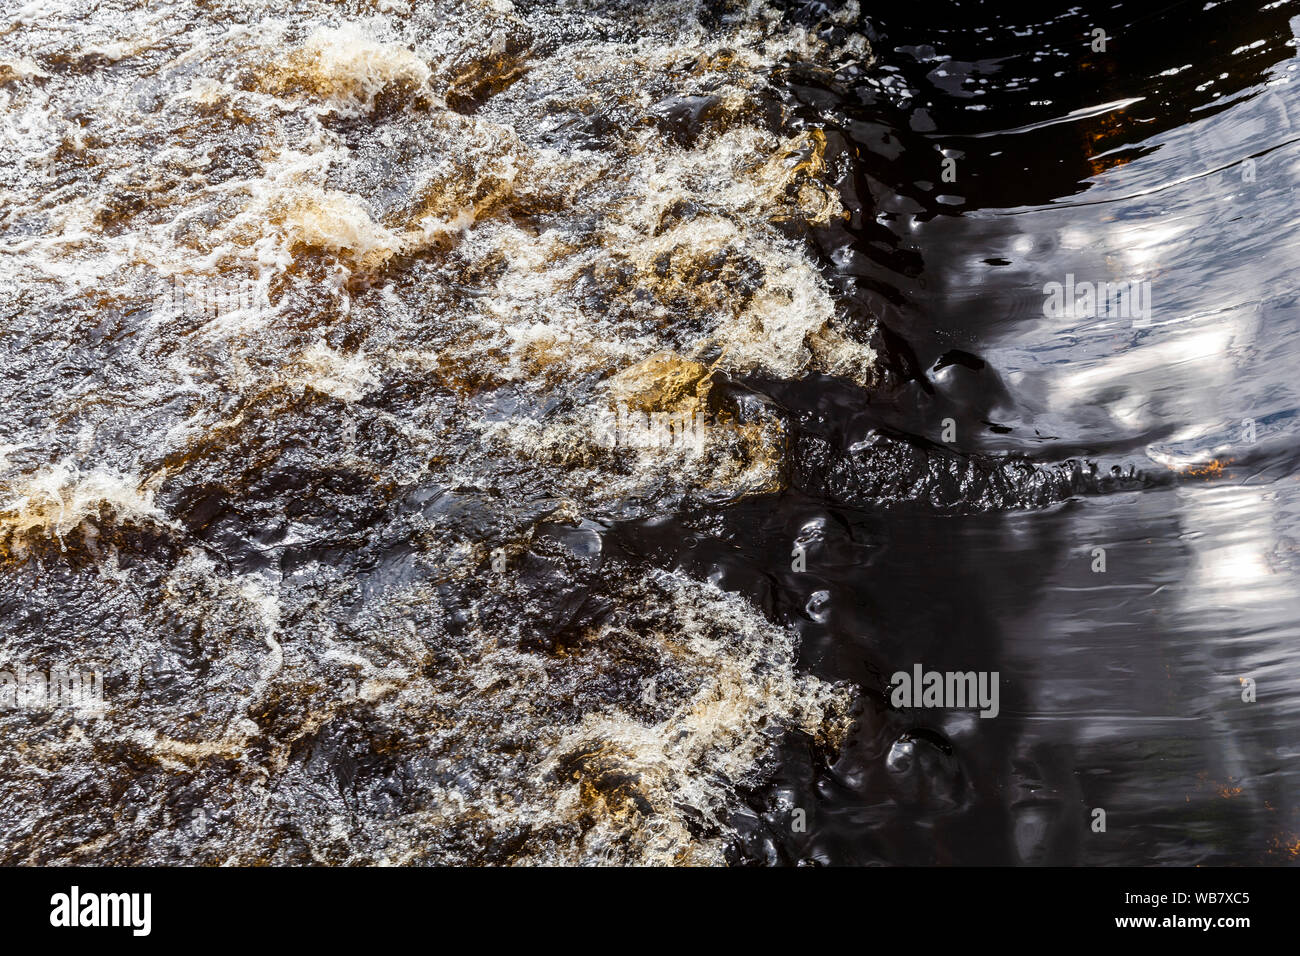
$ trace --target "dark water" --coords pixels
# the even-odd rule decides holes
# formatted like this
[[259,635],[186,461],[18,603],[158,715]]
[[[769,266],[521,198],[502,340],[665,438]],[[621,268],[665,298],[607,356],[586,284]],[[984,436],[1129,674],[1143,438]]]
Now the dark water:
[[[256,4],[185,5],[172,25],[129,3],[9,24],[0,83],[12,121],[0,160],[13,199],[4,216],[6,405],[1,412],[0,643],[6,663],[107,662],[105,713],[4,711],[4,862],[250,863],[1257,864],[1299,859],[1300,461],[1297,444],[1300,3],[1218,3],[1037,5],[1025,15],[998,4],[784,5],[776,24],[735,2],[662,9],[634,3],[396,5],[360,32],[312,33],[374,14],[368,4],[310,4],[270,29]],[[587,441],[602,387],[666,353],[719,423],[705,459],[605,454]],[[998,673],[999,714],[893,706],[890,675],[914,668]],[[257,316],[180,316],[150,305],[159,280],[253,276],[275,305]],[[1150,315],[1046,315],[1049,283],[1149,283]],[[848,706],[848,733],[822,732]]]
[[[901,338],[915,377],[891,396],[864,398],[829,384],[755,385],[841,450],[881,430],[937,442],[944,417],[956,420],[958,454],[1022,455],[1040,464],[1079,458],[1142,475],[1142,486],[1038,508],[962,515],[913,500],[791,493],[708,517],[623,531],[636,548],[755,597],[770,614],[800,630],[804,666],[863,688],[858,724],[841,753],[831,757],[789,744],[775,785],[752,794],[735,859],[766,863],[1247,864],[1296,860],[1300,569],[1295,429],[1298,300],[1296,206],[1300,181],[1300,103],[1295,85],[1300,9],[1293,4],[1217,4],[1040,6],[1037,15],[998,13],[999,4],[926,5],[867,19],[883,74],[845,91],[790,83],[790,98],[839,131],[854,154],[863,214],[822,245],[829,273]],[[888,706],[888,676],[921,662],[929,669],[998,671],[1004,696],[997,719]],[[1153,306],[1149,328],[1118,318],[1044,318],[1044,286],[1070,274],[1093,281],[1150,280]],[[800,536],[811,542],[807,574],[791,573],[787,543]],[[722,530],[676,545],[677,534],[713,519]],[[955,183],[941,183],[941,156],[957,158]],[[1105,54],[1089,47],[1094,26],[1110,34]],[[792,833],[792,808],[806,810],[807,833]],[[1242,702],[1242,677],[1256,680],[1258,701]],[[1107,811],[1106,833],[1092,832],[1093,809]],[[1093,573],[1095,547],[1105,548],[1106,572]]]

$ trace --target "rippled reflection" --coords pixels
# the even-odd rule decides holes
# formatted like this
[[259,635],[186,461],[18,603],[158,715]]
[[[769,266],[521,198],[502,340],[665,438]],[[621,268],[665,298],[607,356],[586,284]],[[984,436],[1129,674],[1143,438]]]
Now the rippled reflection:
[[[871,192],[890,235],[858,245],[889,277],[891,289],[867,295],[908,342],[929,382],[863,416],[935,439],[945,415],[961,423],[965,449],[1026,454],[1042,462],[1076,456],[1146,475],[1146,489],[1078,499],[1043,511],[960,517],[872,510],[828,512],[823,520],[836,529],[813,584],[787,579],[794,606],[811,590],[832,594],[826,626],[788,609],[804,635],[804,658],[820,673],[851,676],[867,690],[858,731],[827,771],[790,754],[780,800],[815,804],[819,827],[807,840],[782,834],[776,795],[756,793],[742,857],[785,861],[956,863],[1279,863],[1295,859],[1298,630],[1294,436],[1297,342],[1295,199],[1300,168],[1296,51],[1300,14],[1292,5],[1225,4],[1203,11],[1087,7],[1025,24],[972,8],[979,30],[883,12],[875,23],[882,60],[904,79],[840,114],[866,148],[896,141],[873,162]],[[1005,717],[993,722],[886,708],[887,675],[916,661],[941,669],[1001,671]],[[1045,285],[1075,281],[1151,283],[1150,322],[1104,314],[1045,316]],[[1109,26],[1114,56],[1086,54],[1085,25]],[[958,158],[956,182],[939,186],[927,148]],[[941,357],[957,348],[982,360],[952,365]],[[1107,833],[1089,829],[1095,807],[1108,812]],[[901,250],[915,250],[924,266],[905,269]],[[1243,702],[1244,681],[1254,680],[1259,700]],[[793,515],[810,504],[791,499],[780,506]],[[1104,549],[1105,573],[1094,572],[1096,548]]]

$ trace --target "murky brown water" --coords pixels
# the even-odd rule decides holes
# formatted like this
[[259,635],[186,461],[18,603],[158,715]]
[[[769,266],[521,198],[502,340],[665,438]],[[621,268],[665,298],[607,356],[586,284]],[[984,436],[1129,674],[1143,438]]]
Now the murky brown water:
[[843,213],[818,131],[787,128],[770,74],[786,58],[865,66],[870,52],[857,34],[831,44],[771,13],[703,26],[692,12],[635,5],[306,4],[277,19],[258,5],[27,6],[4,32],[6,340],[3,613],[6,657],[41,673],[61,666],[103,670],[104,706],[6,711],[4,858],[12,862],[679,862],[716,860],[736,786],[760,780],[776,727],[835,738],[850,691],[794,671],[794,638],[741,598],[685,576],[603,562],[593,519],[648,515],[692,499],[720,501],[780,488],[784,435],[778,415],[710,398],[710,374],[837,372],[869,384],[878,373],[869,338],[838,305],[798,233]]
[[[1009,24],[977,17],[1008,50],[985,52],[975,30],[843,5],[565,3],[301,3],[278,16],[253,3],[10,3],[0,35],[0,319],[4,324],[0,449],[0,660],[11,672],[100,671],[103,693],[0,709],[0,859],[7,863],[1240,862],[1294,854],[1295,610],[1290,437],[1295,300],[1286,264],[1294,213],[1267,228],[1207,209],[1188,141],[1217,121],[1215,169],[1249,151],[1289,162],[1233,208],[1271,209],[1294,190],[1294,137],[1276,131],[1266,111],[1292,104],[1293,10],[1261,15],[1189,73],[1134,56],[1100,89],[1095,57],[1020,63],[1029,46],[1069,49],[1077,13]],[[1042,283],[1089,271],[1159,278],[1155,332],[1043,322]],[[997,721],[918,717],[885,705],[887,675],[913,663],[998,670],[1010,681]],[[1127,851],[1087,846],[1087,813],[1102,802],[1145,827]],[[1245,673],[1273,683],[1272,709],[1228,713],[1214,690]],[[1263,423],[1260,445],[1226,454],[1220,438],[1245,417]],[[1178,112],[1084,108],[1167,92]],[[1099,588],[1078,556],[1108,546],[1114,592]],[[1003,156],[1024,145],[1058,161],[1024,176]],[[938,147],[960,151],[958,181],[939,188]],[[988,115],[962,100],[1003,69]],[[1190,82],[1223,72],[1232,107]],[[1175,203],[1166,182],[1197,183]],[[1269,234],[1267,255],[1239,247]]]

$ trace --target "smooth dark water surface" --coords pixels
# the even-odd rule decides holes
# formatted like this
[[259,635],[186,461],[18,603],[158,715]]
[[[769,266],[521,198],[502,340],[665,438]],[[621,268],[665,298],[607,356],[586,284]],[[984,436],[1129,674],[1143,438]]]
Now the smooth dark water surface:
[[[871,81],[846,91],[806,88],[792,77],[789,96],[839,129],[858,159],[856,186],[869,210],[824,245],[828,269],[844,291],[877,312],[914,357],[915,378],[892,398],[864,400],[827,387],[767,390],[834,446],[845,448],[882,429],[939,443],[943,418],[955,419],[957,453],[1018,454],[1043,465],[1078,458],[1140,476],[1139,484],[1032,509],[936,508],[920,493],[861,501],[795,492],[722,512],[719,531],[674,552],[664,529],[627,532],[670,562],[749,594],[802,634],[801,661],[817,673],[861,686],[860,715],[849,743],[832,759],[791,743],[775,784],[752,795],[735,858],[747,862],[893,864],[1279,864],[1297,859],[1300,738],[1300,490],[1296,456],[1300,147],[1300,7],[1232,1],[1218,4],[1037,5],[1037,14],[1013,14],[996,4],[911,4],[865,17],[881,65]],[[999,716],[889,706],[889,675],[920,662],[928,669],[995,671],[1002,676]],[[1045,318],[1043,287],[1070,274],[1080,281],[1150,281],[1150,323],[1113,317]],[[791,573],[787,542],[801,535],[810,541],[806,574]],[[956,158],[956,182],[942,182],[941,157]],[[807,833],[792,832],[792,809],[806,810]],[[1093,27],[1107,30],[1107,51],[1091,50]],[[1242,701],[1243,677],[1256,681],[1257,702]],[[1092,832],[1094,808],[1106,810],[1106,833]],[[1093,573],[1096,547],[1105,549],[1106,572]]]

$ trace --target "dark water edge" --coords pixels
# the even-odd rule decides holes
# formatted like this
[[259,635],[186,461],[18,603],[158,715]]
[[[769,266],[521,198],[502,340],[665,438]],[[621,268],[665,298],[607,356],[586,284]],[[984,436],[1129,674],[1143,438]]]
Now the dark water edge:
[[[774,783],[751,794],[731,853],[734,863],[871,864],[1235,865],[1293,863],[1300,853],[1296,776],[1300,744],[1300,612],[1296,458],[1297,186],[1300,181],[1300,104],[1295,87],[1300,10],[1295,4],[1042,4],[1026,15],[997,4],[913,4],[864,19],[880,65],[871,82],[835,91],[789,79],[789,97],[844,137],[867,214],[823,241],[826,269],[841,291],[882,316],[915,376],[890,399],[814,384],[748,383],[840,451],[881,432],[921,443],[917,455],[1017,455],[1044,466],[1076,458],[1135,477],[1135,483],[1037,508],[951,507],[954,499],[881,490],[804,489],[730,508],[619,529],[631,549],[743,593],[801,634],[801,665],[862,688],[854,732],[837,756],[787,738]],[[1003,696],[999,717],[890,706],[889,675],[921,662],[926,669],[998,671]],[[1043,285],[1070,274],[1099,282],[1144,277],[1152,284],[1151,328],[1111,319],[1045,319]],[[790,541],[809,541],[806,573],[791,572]],[[1108,30],[1108,52],[1090,50],[1092,27]],[[959,439],[939,444],[943,418],[956,419]],[[942,156],[956,157],[956,182],[941,182]],[[1243,677],[1256,681],[1258,701],[1242,701]],[[1107,832],[1092,832],[1095,808],[1106,810]],[[1095,547],[1105,548],[1106,572],[1093,573]],[[1243,181],[1242,162],[1254,158],[1255,181]]]

